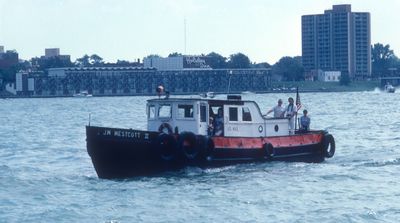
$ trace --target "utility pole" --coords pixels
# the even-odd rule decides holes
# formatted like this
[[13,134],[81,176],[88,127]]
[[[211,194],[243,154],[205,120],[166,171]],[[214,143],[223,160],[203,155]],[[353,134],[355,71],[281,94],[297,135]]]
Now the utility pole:
[[186,56],[186,43],[187,45],[186,38],[186,17],[184,17],[184,53]]

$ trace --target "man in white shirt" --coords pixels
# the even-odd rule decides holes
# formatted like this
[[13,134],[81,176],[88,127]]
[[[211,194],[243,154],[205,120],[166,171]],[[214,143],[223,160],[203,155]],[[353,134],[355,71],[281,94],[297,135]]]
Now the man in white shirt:
[[278,105],[274,106],[271,110],[268,111],[266,115],[267,115],[272,112],[274,112],[274,118],[282,118],[284,117],[285,109],[282,105],[282,101],[280,98],[278,101]]

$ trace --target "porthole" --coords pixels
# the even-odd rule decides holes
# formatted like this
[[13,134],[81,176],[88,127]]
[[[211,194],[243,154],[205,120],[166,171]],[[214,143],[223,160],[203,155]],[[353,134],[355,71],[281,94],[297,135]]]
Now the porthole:
[[278,132],[279,130],[279,126],[277,125],[276,124],[274,128],[275,132]]
[[261,133],[263,130],[263,126],[261,124],[258,128],[258,131]]

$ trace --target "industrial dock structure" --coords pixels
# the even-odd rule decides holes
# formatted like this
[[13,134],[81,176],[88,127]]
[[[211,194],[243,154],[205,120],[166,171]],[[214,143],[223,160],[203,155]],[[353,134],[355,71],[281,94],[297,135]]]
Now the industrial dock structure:
[[47,70],[47,73],[39,72],[20,72],[16,74],[16,81],[15,86],[8,86],[8,91],[13,91],[16,96],[38,97],[55,97],[70,96],[85,91],[94,96],[106,96],[151,95],[156,93],[156,88],[160,85],[164,86],[165,90],[173,94],[190,94],[206,92],[235,92],[252,91],[256,92],[265,91],[271,86],[271,77],[269,69],[212,69],[204,66],[204,62],[201,58],[183,57],[184,63],[171,63],[172,60],[176,62],[177,58],[164,58],[165,61],[158,59],[156,64],[145,62],[146,66],[138,67],[81,67],[51,68]]

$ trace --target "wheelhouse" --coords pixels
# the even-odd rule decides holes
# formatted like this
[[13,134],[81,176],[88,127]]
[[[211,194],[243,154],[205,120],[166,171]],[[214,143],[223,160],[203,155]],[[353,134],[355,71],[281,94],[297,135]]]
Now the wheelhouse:
[[[185,131],[192,132],[199,135],[220,136],[231,137],[254,137],[277,136],[289,135],[288,123],[288,119],[284,118],[265,118],[262,114],[258,105],[253,101],[245,101],[241,100],[240,96],[228,96],[228,100],[196,99],[189,98],[185,99],[179,98],[159,99],[147,100],[148,131],[155,131],[163,132],[171,134],[174,133],[176,134]],[[218,112],[222,113],[222,134],[218,134],[214,131],[215,123],[218,116]]]

